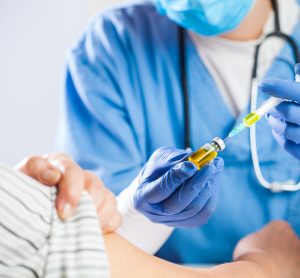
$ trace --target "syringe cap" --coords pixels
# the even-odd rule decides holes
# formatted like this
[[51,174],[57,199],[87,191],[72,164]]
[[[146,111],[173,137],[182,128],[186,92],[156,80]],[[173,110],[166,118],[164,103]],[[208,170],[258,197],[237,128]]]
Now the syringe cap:
[[226,146],[223,140],[218,137],[215,137],[212,141],[218,145],[220,149],[220,151],[223,151],[226,147]]

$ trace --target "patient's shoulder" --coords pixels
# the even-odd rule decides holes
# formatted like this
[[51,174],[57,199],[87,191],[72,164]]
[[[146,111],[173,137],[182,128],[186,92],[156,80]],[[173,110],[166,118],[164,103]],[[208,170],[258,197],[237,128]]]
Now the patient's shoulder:
[[59,219],[55,206],[56,192],[56,187],[47,187],[19,172],[4,165],[0,164],[0,277],[6,276],[10,273],[14,273],[15,277],[109,277],[108,261],[105,250],[103,238],[96,211],[91,198],[85,191],[74,214],[68,221],[64,222]]
[[[30,277],[30,273],[39,277],[43,271],[44,258],[47,252],[46,243],[51,233],[51,222],[54,200],[55,197],[51,188],[42,187],[39,183],[19,172],[0,163],[0,274],[6,276],[8,269],[20,277]],[[27,268],[19,267],[25,264]]]

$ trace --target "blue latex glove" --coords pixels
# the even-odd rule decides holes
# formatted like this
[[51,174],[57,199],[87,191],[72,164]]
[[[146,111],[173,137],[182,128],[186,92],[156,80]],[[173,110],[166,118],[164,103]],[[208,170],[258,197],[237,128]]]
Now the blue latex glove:
[[192,152],[170,148],[163,147],[155,151],[143,169],[140,174],[139,186],[134,197],[134,204],[135,208],[153,222],[160,223],[173,227],[195,227],[205,224],[214,212],[217,204],[219,189],[219,178],[224,166],[222,158],[217,158],[211,163],[199,171],[193,163],[183,160]]
[[[267,116],[268,122],[272,129],[273,135],[277,142],[288,152],[299,160],[300,160],[300,91],[300,84],[293,81],[282,80],[278,79],[267,79],[262,81],[259,86],[262,92],[270,95],[276,97],[288,100],[291,100],[291,102],[284,102],[275,108],[271,110]],[[297,64],[295,68],[296,74],[300,74],[300,64]]]

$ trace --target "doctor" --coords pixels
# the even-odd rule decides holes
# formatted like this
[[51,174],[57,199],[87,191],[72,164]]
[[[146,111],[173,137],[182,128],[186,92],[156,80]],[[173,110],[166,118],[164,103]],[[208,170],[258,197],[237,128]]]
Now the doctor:
[[[224,138],[237,122],[248,113],[251,88],[251,76],[256,48],[267,35],[274,32],[287,35],[289,39],[270,38],[260,49],[256,73],[259,80],[271,77],[260,84],[259,104],[271,95],[294,101],[300,101],[300,85],[288,80],[294,79],[294,65],[297,61],[300,37],[299,7],[296,0],[257,0],[179,1],[160,0],[126,5],[101,14],[91,23],[68,57],[64,101],[59,140],[59,149],[71,155],[82,167],[95,171],[114,192],[118,193],[136,180],[140,189],[134,200],[135,207],[153,221],[180,228],[176,229],[158,255],[173,262],[186,263],[213,263],[229,261],[234,247],[240,238],[263,226],[272,219],[286,219],[300,236],[300,193],[281,192],[276,194],[262,187],[253,171],[248,131],[241,134],[232,141],[219,159],[198,172],[192,164],[181,160],[190,153],[183,150],[188,147],[195,150],[216,136]],[[257,127],[257,146],[261,170],[265,178],[272,183],[297,182],[300,176],[300,150],[299,105],[295,102],[286,102],[270,113],[268,121],[262,120]],[[60,196],[58,202],[64,205],[73,199]],[[206,223],[215,210],[214,217],[204,226],[199,226]],[[223,159],[227,165],[223,171]],[[170,147],[157,149],[162,146]]]

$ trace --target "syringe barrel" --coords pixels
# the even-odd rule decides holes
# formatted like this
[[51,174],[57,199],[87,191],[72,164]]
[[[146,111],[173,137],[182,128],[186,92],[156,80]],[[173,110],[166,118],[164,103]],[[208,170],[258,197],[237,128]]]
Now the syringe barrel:
[[255,112],[260,116],[262,117],[263,116],[267,113],[273,108],[277,106],[284,101],[283,99],[272,97],[271,97],[266,101],[258,108],[257,108]]

